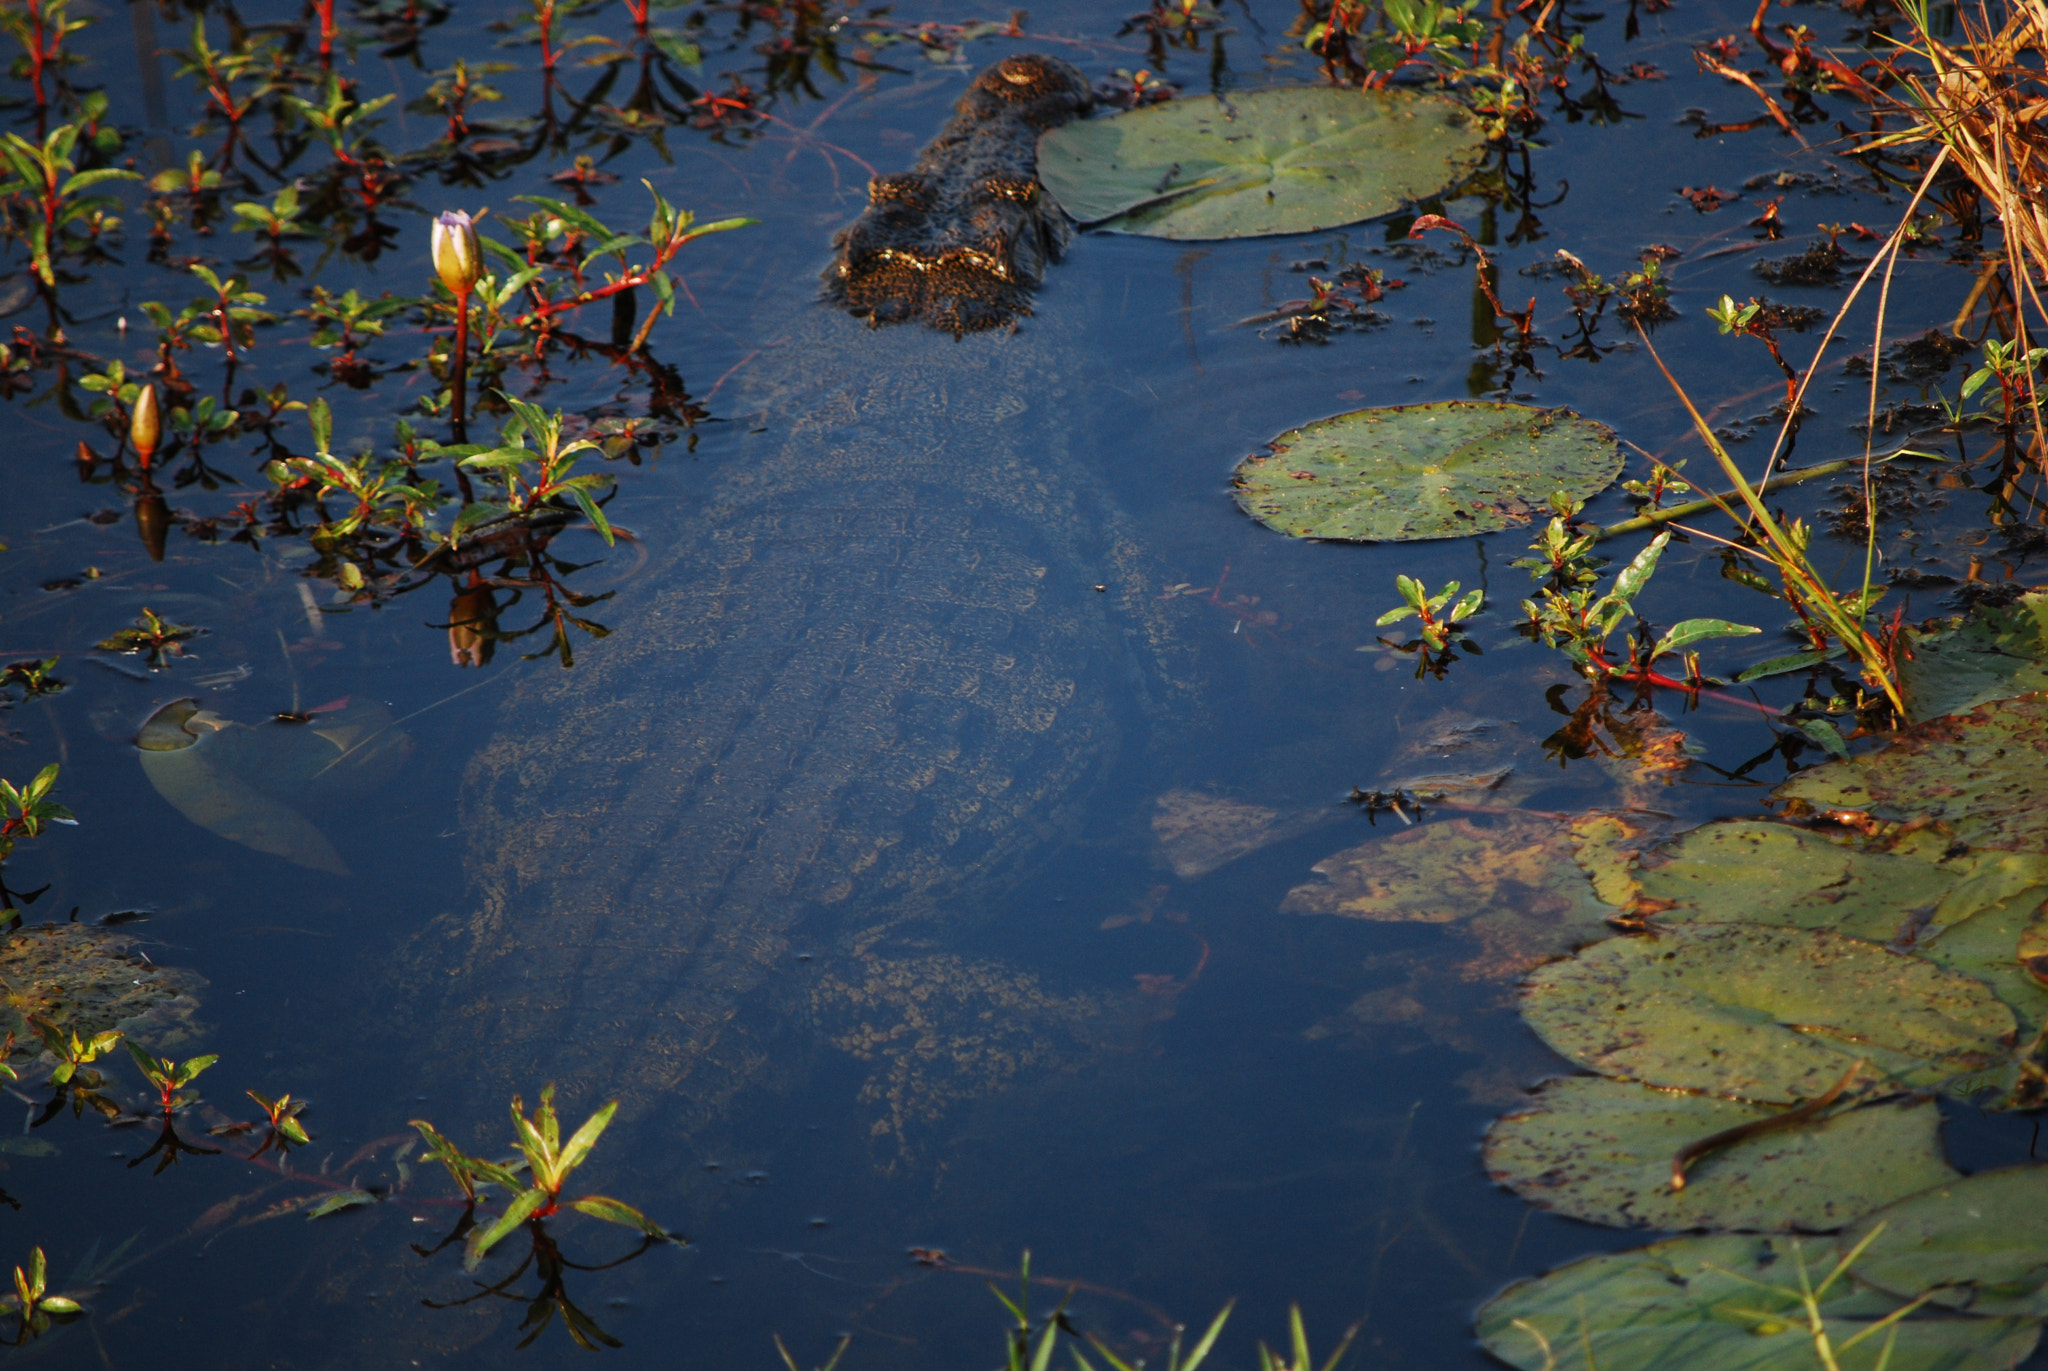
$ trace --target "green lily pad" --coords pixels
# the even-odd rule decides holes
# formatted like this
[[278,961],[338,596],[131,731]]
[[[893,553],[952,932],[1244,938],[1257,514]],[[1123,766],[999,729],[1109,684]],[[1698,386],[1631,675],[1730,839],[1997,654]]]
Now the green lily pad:
[[2048,694],[2031,694],[1979,706],[1967,713],[1945,716],[1907,727],[1882,751],[1824,764],[1800,773],[1779,787],[1775,795],[1824,811],[1849,811],[1897,822],[1923,818],[1938,821],[1949,836],[1972,847],[2031,852],[2048,852]]
[[1062,126],[1041,137],[1037,157],[1040,181],[1074,220],[1111,230],[1173,239],[1214,239],[1311,232],[1375,218],[1452,187],[1477,167],[1487,139],[1460,105],[1442,97],[1409,90],[1357,91],[1324,86],[1281,86],[1238,93],[1182,99]]
[[1681,835],[1641,863],[1637,876],[1642,897],[1673,906],[1658,913],[1660,921],[1736,922],[1832,929],[1872,941],[1889,942],[1917,912],[1922,923],[1969,871],[1939,862],[1946,843],[1930,834],[1933,861],[1915,845],[1914,856],[1879,850],[1858,835],[1825,833],[1766,820],[1733,820],[1706,824]]
[[1548,511],[1548,499],[1555,490],[1583,500],[1606,488],[1620,472],[1622,459],[1612,430],[1567,411],[1477,400],[1445,402],[1359,410],[1292,430],[1273,440],[1270,453],[1244,458],[1234,476],[1236,499],[1248,515],[1289,536],[1348,541],[1403,541],[1465,536],[1519,526]]
[[[1487,1351],[1520,1371],[1577,1371],[1590,1366],[1603,1371],[1813,1371],[1819,1364],[1799,1299],[1801,1264],[1817,1286],[1838,1259],[1827,1240],[1722,1235],[1676,1239],[1631,1251],[1593,1256],[1510,1287],[1481,1308],[1476,1332]],[[2024,1359],[2038,1342],[2039,1326],[2031,1320],[1931,1315],[1926,1310],[1898,1323],[1887,1371],[2004,1371]],[[1845,1279],[1830,1287],[1820,1306],[1832,1344],[1838,1350],[1903,1302]],[[1890,1329],[1856,1343],[1853,1367],[1874,1365]]]
[[143,725],[136,742],[145,774],[161,796],[189,820],[236,843],[315,870],[347,875],[347,866],[327,836],[300,810],[302,805],[318,812],[337,802],[365,794],[392,778],[410,755],[411,737],[395,727],[388,712],[373,702],[354,702],[301,723],[272,720],[250,727],[201,709],[187,698],[162,707]]
[[2025,1165],[1981,1173],[1939,1186],[1868,1215],[1837,1239],[1847,1251],[1881,1222],[1884,1227],[1853,1268],[1859,1279],[1885,1292],[1941,1290],[1938,1302],[1979,1314],[2048,1317],[2048,1166]]
[[1693,1090],[1760,1103],[1790,1103],[1823,1095],[1857,1060],[1905,1085],[1931,1087],[2006,1060],[2016,1031],[2014,1014],[1982,981],[1830,931],[1746,925],[1679,925],[1646,937],[1608,939],[1569,959],[1538,968],[1524,984],[1523,1017],[1557,1052],[1593,1071],[1668,1089]]
[[1912,719],[1916,722],[1966,710],[1990,701],[2048,689],[2048,592],[2029,592],[2012,606],[1976,609],[1970,615],[1949,620],[1934,629],[1909,630],[1911,654],[1902,657],[1899,673]]
[[1942,1155],[1939,1108],[1929,1099],[1911,1098],[1840,1110],[1812,1121],[1761,1133],[1697,1160],[1689,1169],[1684,1190],[1671,1190],[1673,1156],[1692,1143],[1783,1111],[1695,1094],[1677,1094],[1601,1077],[1570,1077],[1545,1082],[1528,1105],[1494,1122],[1487,1135],[1483,1159],[1492,1178],[1534,1204],[1592,1223],[1672,1229],[1830,1232],[1884,1204],[1959,1178]]

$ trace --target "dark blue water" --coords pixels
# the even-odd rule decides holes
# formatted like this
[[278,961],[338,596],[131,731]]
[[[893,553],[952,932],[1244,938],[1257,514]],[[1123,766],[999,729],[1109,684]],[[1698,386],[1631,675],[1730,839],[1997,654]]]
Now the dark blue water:
[[[1391,829],[1341,804],[1348,790],[1469,764],[1424,745],[1448,723],[1494,721],[1485,763],[1513,762],[1523,805],[1558,810],[1615,800],[1620,770],[1545,756],[1566,664],[1513,634],[1524,535],[1379,548],[1295,543],[1242,518],[1228,496],[1233,465],[1285,428],[1361,406],[1498,393],[1502,382],[1469,265],[1402,255],[1402,221],[1297,238],[1194,244],[1084,235],[1038,297],[1039,318],[1073,328],[1090,391],[1071,441],[1131,517],[1166,590],[1186,586],[1176,623],[1200,667],[1203,713],[1170,755],[1135,751],[1116,762],[1083,837],[1050,853],[1003,905],[957,925],[943,951],[1022,969],[1056,994],[1116,997],[1116,1030],[959,1099],[902,1144],[876,1142],[861,1062],[827,1051],[762,1082],[701,1137],[618,1131],[587,1169],[594,1186],[660,1183],[629,1194],[694,1242],[565,1278],[568,1296],[622,1343],[615,1365],[774,1365],[773,1333],[809,1362],[850,1331],[849,1367],[998,1361],[1002,1313],[971,1268],[1036,1270],[1077,1282],[1073,1315],[1131,1353],[1237,1299],[1222,1364],[1243,1367],[1299,1300],[1319,1348],[1360,1321],[1360,1363],[1381,1368],[1480,1366],[1469,1314],[1501,1284],[1589,1251],[1647,1240],[1539,1214],[1487,1182],[1476,1156],[1485,1123],[1559,1063],[1517,1022],[1506,983],[1446,972],[1473,954],[1456,930],[1278,913],[1318,859]],[[455,817],[465,764],[507,722],[498,705],[548,635],[505,645],[481,674],[450,667],[445,588],[347,610],[295,540],[208,543],[177,528],[153,561],[117,487],[80,481],[75,447],[106,435],[62,412],[48,370],[11,402],[0,535],[0,661],[60,654],[65,693],[0,713],[0,774],[19,781],[52,759],[80,824],[24,846],[6,868],[10,889],[47,888],[28,922],[144,910],[137,946],[206,980],[192,1052],[218,1052],[208,1102],[246,1119],[245,1088],[309,1097],[315,1141],[294,1168],[386,1187],[410,1117],[461,1127],[420,1084],[463,1069],[463,1028],[393,1042],[374,1007],[409,936],[473,897]],[[17,1353],[63,1367],[547,1366],[584,1357],[558,1324],[520,1353],[522,1302],[424,1308],[475,1293],[451,1250],[416,1259],[456,1218],[445,1179],[418,1160],[399,1199],[308,1223],[300,1202],[321,1187],[223,1156],[190,1158],[159,1177],[124,1167],[144,1138],[66,1117],[34,1132],[56,1155],[0,1149],[0,1259],[46,1247],[58,1280],[131,1238],[84,1321]],[[1752,264],[1805,248],[1822,222],[1890,228],[1904,202],[1831,153],[1832,125],[1697,137],[1698,122],[1749,120],[1747,94],[1694,71],[1691,49],[1747,25],[1747,6],[1684,4],[1655,13],[1577,17],[1609,70],[1647,62],[1668,75],[1616,85],[1617,118],[1551,118],[1527,162],[1536,209],[1470,195],[1441,206],[1498,254],[1504,299],[1537,298],[1538,332],[1562,344],[1571,316],[1545,262],[1562,247],[1611,279],[1653,243],[1679,249],[1660,350],[1718,424],[1754,428],[1783,391],[1760,344],[1720,337],[1702,311],[1725,293],[1833,308],[1840,290],[1764,286]],[[978,68],[1012,50],[1050,50],[1100,77],[1146,58],[1115,9],[1063,2],[1033,8],[1021,39],[982,38],[940,63],[903,44],[879,55],[902,69],[782,97],[751,139],[676,126],[613,154],[598,212],[637,224],[644,178],[704,219],[744,213],[762,225],[693,244],[680,262],[690,293],[650,343],[705,415],[627,467],[609,517],[655,540],[787,417],[747,409],[748,368],[774,364],[873,168],[906,167]],[[144,717],[181,695],[242,722],[348,699],[402,718],[411,756],[375,789],[308,814],[350,869],[346,879],[252,851],[194,825],[150,788],[131,742]],[[162,49],[183,45],[191,14],[111,7],[76,42],[140,171],[182,166],[201,98]],[[298,308],[305,284],[417,295],[428,287],[426,215],[453,205],[505,215],[595,141],[580,138],[485,185],[444,186],[422,171],[384,213],[396,242],[373,262],[302,243],[303,279],[263,283],[275,310]],[[1669,387],[1611,316],[1593,358],[1544,349],[1508,393],[1599,419],[1648,452],[1709,468]],[[498,11],[462,5],[423,33],[419,63],[365,40],[337,61],[369,93],[398,92],[381,135],[396,149],[429,143],[438,117],[400,111],[451,60],[515,62],[480,118],[530,115],[542,100],[531,48],[496,49]],[[1916,483],[1886,550],[1929,574],[2030,580],[2026,545],[1997,534],[1984,465]],[[193,297],[188,277],[145,260],[147,216],[129,187],[122,248],[61,291],[69,346],[140,369],[154,357],[140,302]],[[393,368],[365,391],[317,375],[303,320],[267,328],[233,382],[330,397],[341,450],[381,439],[428,386],[396,365],[421,351],[408,324],[366,350]],[[1150,844],[1155,797],[1188,788],[1319,821],[1205,876],[1176,879]],[[1375,641],[1397,573],[1488,588],[1480,656],[1431,681]],[[1701,758],[1656,804],[1684,820],[1755,811],[1761,789],[1722,777],[1774,744],[1760,711],[1662,700]],[[1305,294],[1307,260],[1377,262],[1403,281],[1380,328],[1319,345],[1283,346],[1242,321]],[[1768,630],[1708,658],[1724,671],[1789,649],[1773,605],[1725,581],[1710,550],[1675,547],[1641,606],[1654,620],[1722,613]],[[1190,91],[1313,77],[1282,2],[1231,6],[1225,55],[1172,53],[1165,72]],[[1951,225],[1897,271],[1888,336],[1948,322],[1975,274]],[[578,414],[645,414],[648,381],[594,357],[516,376],[539,401]],[[630,622],[649,558],[576,529],[557,540],[578,593],[618,592],[591,614]],[[88,649],[146,607],[208,631],[162,673]],[[1798,457],[1817,461],[1860,452],[1861,382],[1823,372]],[[239,439],[211,452],[223,481],[171,490],[173,509],[219,519],[254,492],[259,444]],[[1975,1167],[2025,1154],[2027,1127],[1971,1118],[1956,1124],[1959,1160]],[[557,1227],[570,1259],[595,1266],[632,1249],[624,1232],[576,1220]],[[247,238],[176,228],[170,257],[239,258]],[[910,4],[897,20],[1007,20],[1003,6]],[[760,76],[762,30],[703,66]],[[623,6],[571,21],[571,32],[631,36]],[[217,349],[182,358],[202,395],[224,383]],[[1780,194],[1787,238],[1771,244],[1746,225]],[[1714,214],[1696,213],[1679,188],[1747,189]],[[1914,618],[1944,610],[1941,587],[1893,593]],[[1811,518],[1839,500],[1822,483],[1786,497]],[[1847,18],[1806,6],[1794,12],[1834,41]],[[1838,355],[1869,346],[1870,311],[1856,312]],[[534,1095],[539,1079],[477,1083],[488,1096]],[[1630,511],[1617,490],[1588,511],[1608,522]],[[1772,426],[1734,448],[1760,465]],[[597,78],[566,58],[572,94]],[[1846,575],[1861,543],[1832,542]],[[39,302],[11,322],[46,329]],[[609,647],[575,635],[583,663]]]

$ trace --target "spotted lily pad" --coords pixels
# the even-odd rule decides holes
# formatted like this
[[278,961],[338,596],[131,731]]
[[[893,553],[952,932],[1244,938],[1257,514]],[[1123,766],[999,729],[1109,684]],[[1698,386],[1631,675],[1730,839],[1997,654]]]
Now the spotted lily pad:
[[1972,847],[2048,853],[2048,692],[1985,704],[1966,713],[1941,717],[1902,730],[1884,750],[1810,768],[1781,785],[1775,794],[1822,811],[1849,811],[1896,822],[1925,818],[1938,821],[1951,837]]
[[1575,865],[1566,827],[1554,821],[1526,815],[1507,815],[1485,826],[1463,818],[1433,822],[1337,852],[1311,868],[1320,880],[1293,888],[1280,906],[1286,912],[1330,914],[1379,922],[1447,923],[1464,920],[1504,904],[1553,922],[1604,931],[1603,920],[1615,911],[1598,899],[1587,876]]
[[1484,134],[1454,100],[1410,90],[1357,91],[1324,86],[1282,86],[1230,94],[1182,99],[1052,129],[1039,140],[1038,168],[1041,181],[1073,219],[1110,230],[1174,239],[1213,239],[1310,232],[1377,217],[1454,186],[1476,166],[1487,143]]
[[2048,1317],[2048,1166],[2026,1165],[1985,1172],[1939,1186],[1871,1214],[1840,1236],[1846,1251],[1881,1223],[1884,1227],[1853,1268],[1859,1279],[1887,1292],[1941,1290],[1938,1302],[1979,1314]]
[[[1881,850],[1859,835],[1826,833],[1770,821],[1738,820],[1705,824],[1680,836],[1643,861],[1636,876],[1642,897],[1661,906],[1659,921],[1739,922],[1830,929],[1883,943],[1916,922],[1923,924],[1971,868],[1940,861],[1945,842],[1929,833],[1910,856]],[[1917,849],[1932,844],[1932,861]]]
[[1523,525],[1548,509],[1548,498],[1557,491],[1585,500],[1611,484],[1623,464],[1612,430],[1565,410],[1483,401],[1447,401],[1354,411],[1283,433],[1271,443],[1271,452],[1243,459],[1234,477],[1238,504],[1269,527],[1291,536],[1348,541],[1405,541],[1473,535]]
[[326,834],[301,809],[318,812],[331,803],[365,794],[395,775],[411,752],[410,736],[396,728],[388,712],[373,702],[355,701],[302,722],[270,721],[251,726],[225,719],[186,699],[166,704],[145,723],[137,738],[138,755],[153,788],[187,819],[238,844],[317,870],[346,875],[348,868]]
[[1532,973],[1524,987],[1523,1016],[1556,1051],[1593,1071],[1668,1089],[1696,1090],[1757,1103],[1792,1103],[1824,1094],[1858,1060],[1904,1085],[1932,1087],[2005,1060],[2017,1030],[2013,1013],[1982,981],[1831,931],[1744,925],[1679,926],[1645,937],[1610,939]]
[[1899,673],[1913,721],[1917,722],[1968,709],[1998,699],[2048,689],[2048,592],[2034,591],[2008,607],[1983,607],[1930,629],[1909,631],[1911,653],[1902,657]]
[[12,1032],[18,1043],[34,1043],[38,1036],[25,1023],[32,1014],[87,1037],[118,1027],[158,1050],[168,1050],[195,1037],[191,1021],[204,980],[189,971],[161,966],[139,952],[136,942],[128,936],[86,924],[52,922],[30,926],[0,939],[0,1033]]
[[1886,1203],[1959,1178],[1941,1154],[1939,1109],[1930,1099],[1909,1098],[1843,1109],[1811,1121],[1763,1132],[1701,1158],[1689,1168],[1684,1189],[1671,1189],[1673,1158],[1683,1148],[1721,1132],[1778,1115],[1782,1110],[1699,1095],[1668,1092],[1601,1077],[1569,1077],[1544,1083],[1527,1106],[1502,1117],[1489,1130],[1483,1155],[1490,1176],[1530,1202],[1587,1221],[1626,1228],[1831,1231]]
[[[1480,1310],[1477,1333],[1486,1350],[1519,1371],[1576,1371],[1589,1366],[1605,1371],[1811,1371],[1819,1364],[1800,1302],[1800,1267],[1818,1286],[1837,1259],[1828,1240],[1735,1235],[1678,1238],[1636,1250],[1589,1257],[1503,1291]],[[2040,1329],[2032,1320],[1977,1318],[1924,1311],[1898,1323],[1887,1371],[2004,1371],[2030,1355]],[[1829,1287],[1820,1306],[1832,1344],[1838,1351],[1904,1301],[1842,1279]],[[1874,1364],[1890,1330],[1856,1342],[1856,1368]]]

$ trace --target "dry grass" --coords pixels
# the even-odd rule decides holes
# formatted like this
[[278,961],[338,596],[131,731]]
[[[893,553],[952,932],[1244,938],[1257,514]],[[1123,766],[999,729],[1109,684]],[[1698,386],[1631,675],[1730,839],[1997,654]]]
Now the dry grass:
[[[1979,0],[1973,9],[1957,6],[1958,34],[1947,40],[1934,32],[1927,0],[1900,0],[1914,31],[1888,69],[1894,81],[1886,102],[1910,120],[1910,128],[1883,141],[1894,145],[1915,142],[1938,144],[1974,186],[2001,223],[2013,302],[2006,324],[2023,350],[2048,330],[2041,292],[2048,287],[2048,121],[2048,0],[2007,0],[1996,6]],[[2037,456],[2048,456],[2048,437],[2044,437],[2040,401],[2030,374],[2028,382]],[[1957,322],[1963,323],[1984,293],[1981,281]]]

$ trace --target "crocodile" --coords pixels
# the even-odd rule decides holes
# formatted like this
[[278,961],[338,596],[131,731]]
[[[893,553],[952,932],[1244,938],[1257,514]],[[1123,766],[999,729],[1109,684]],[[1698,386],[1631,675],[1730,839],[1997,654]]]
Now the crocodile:
[[1070,64],[1042,55],[1021,53],[998,62],[974,78],[952,118],[908,172],[874,176],[864,214],[834,238],[835,259],[822,278],[826,299],[878,324],[920,320],[956,334],[1001,327],[1030,312],[1029,296],[1070,241],[1071,224],[1035,175],[1039,135],[1089,111],[1094,95],[1084,75]]
[[[402,954],[388,1022],[445,1058],[432,1085],[437,1123],[464,1117],[495,1142],[508,1096],[559,1079],[567,1106],[617,1096],[621,1128],[646,1128],[669,1140],[693,1136],[820,1039],[887,1059],[892,1028],[846,1020],[915,1001],[919,973],[956,979],[943,999],[962,1013],[1035,1013],[1055,1036],[1104,1009],[1100,997],[1059,997],[932,949],[947,920],[972,915],[1078,827],[1096,786],[1151,720],[1184,717],[1194,689],[1187,656],[1162,618],[1146,557],[1097,476],[1069,444],[1077,410],[1077,310],[964,342],[927,329],[869,330],[848,311],[934,318],[935,296],[912,291],[884,310],[869,293],[882,278],[851,271],[849,310],[813,309],[759,368],[754,400],[778,432],[772,449],[711,474],[669,528],[642,529],[653,556],[618,604],[611,637],[571,672],[522,675],[502,705],[496,735],[468,764],[459,813],[474,904],[433,921]],[[986,170],[986,150],[961,121],[1014,122],[1017,103],[998,96],[1026,61],[1013,57],[984,73],[919,168],[941,183],[949,156]],[[901,1055],[879,1062],[870,1093],[897,1134],[933,1109],[902,1098],[926,1067]],[[1055,90],[1039,100],[1067,100],[1080,76],[1052,59],[1029,59]],[[857,259],[860,224],[839,237],[841,261]],[[990,1082],[1031,1054],[1005,1053]]]

